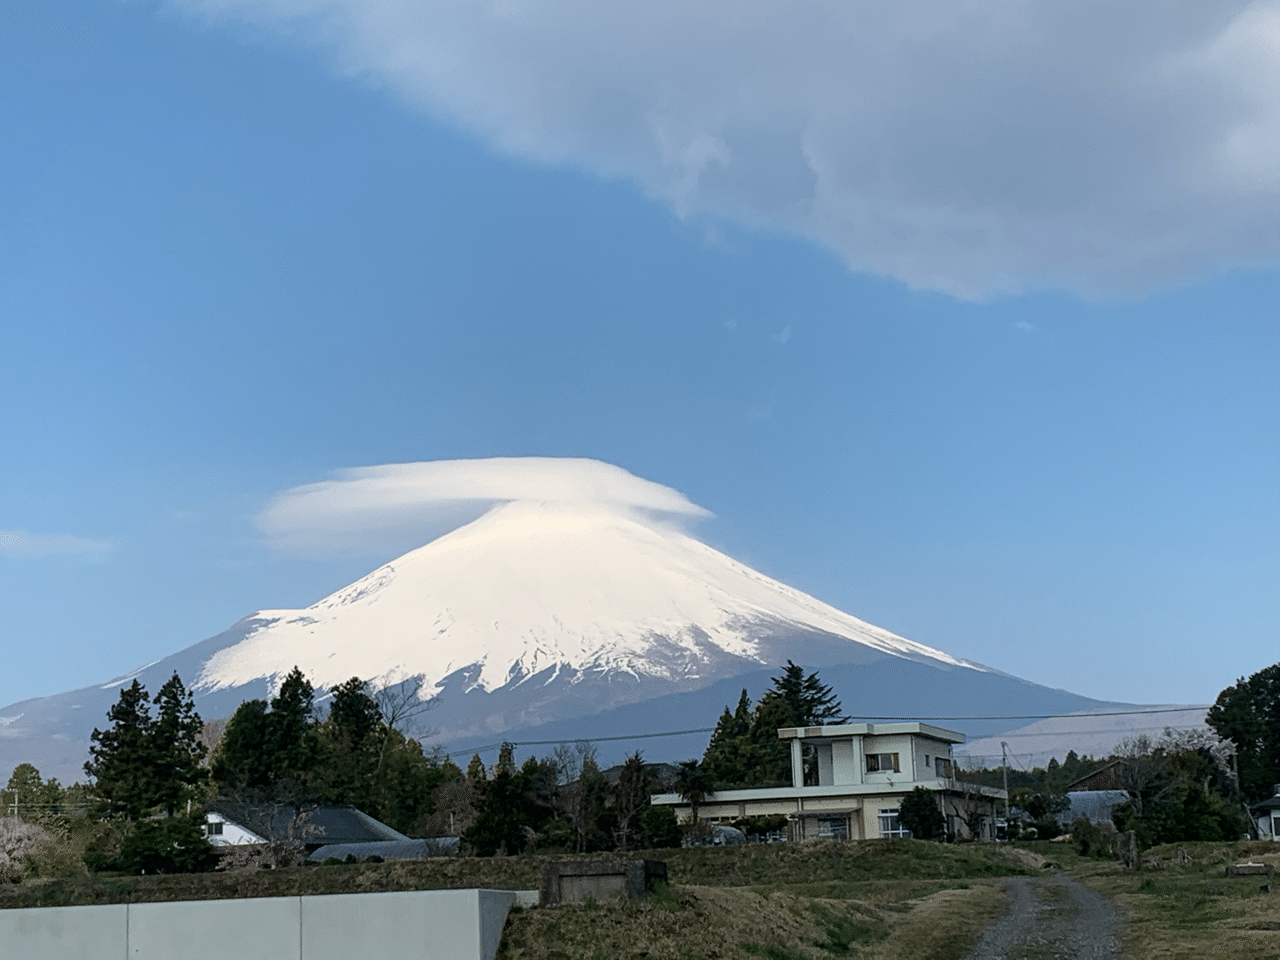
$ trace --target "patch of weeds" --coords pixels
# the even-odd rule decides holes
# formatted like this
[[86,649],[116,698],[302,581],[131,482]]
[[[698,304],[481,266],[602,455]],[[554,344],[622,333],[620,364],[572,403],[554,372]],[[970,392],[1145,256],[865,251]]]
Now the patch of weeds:
[[819,941],[814,945],[837,956],[847,956],[856,944],[870,944],[885,939],[889,933],[887,924],[880,920],[859,915],[849,911],[835,911],[822,904],[811,904],[811,911],[826,937],[826,941]]
[[679,905],[679,899],[668,883],[659,881],[654,884],[649,899],[658,908],[670,911],[678,909]]
[[809,960],[803,954],[791,948],[778,944],[761,945],[747,940],[739,945],[741,949],[750,954],[772,960]]

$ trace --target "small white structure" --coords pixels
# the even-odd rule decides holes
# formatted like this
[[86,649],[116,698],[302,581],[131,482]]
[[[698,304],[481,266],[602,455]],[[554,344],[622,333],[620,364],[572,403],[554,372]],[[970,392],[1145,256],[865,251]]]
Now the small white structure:
[[1256,825],[1260,839],[1265,840],[1280,841],[1280,784],[1276,784],[1274,788],[1274,795],[1270,798],[1252,806],[1250,810]]
[[267,842],[265,838],[225,815],[214,810],[206,811],[205,833],[210,844],[217,847],[261,844]]
[[[1005,791],[956,780],[951,746],[965,741],[964,734],[915,721],[891,723],[865,723],[779,729],[778,738],[790,742],[792,782],[801,786],[724,790],[717,792],[698,805],[699,819],[714,823],[754,816],[786,814],[791,823],[791,838],[872,839],[910,836],[897,819],[903,797],[919,786],[937,793],[950,833],[969,837],[972,823],[979,839],[994,839],[997,804],[1006,799]],[[686,820],[693,814],[691,805],[676,793],[653,795],[652,803],[673,807],[678,817]],[[816,783],[805,784],[805,752],[816,760]]]

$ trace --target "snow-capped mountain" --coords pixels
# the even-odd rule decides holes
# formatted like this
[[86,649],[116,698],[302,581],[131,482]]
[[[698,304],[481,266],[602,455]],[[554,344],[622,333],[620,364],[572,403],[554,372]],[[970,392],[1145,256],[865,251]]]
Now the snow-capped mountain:
[[261,611],[252,616],[261,623],[247,637],[210,657],[195,682],[197,690],[216,690],[283,675],[295,664],[306,664],[314,684],[329,687],[352,676],[393,679],[416,674],[438,693],[450,676],[466,671],[469,685],[490,692],[505,686],[565,678],[576,683],[589,676],[657,680],[686,685],[725,675],[725,664],[773,665],[770,639],[799,632],[819,633],[887,654],[960,666],[959,660],[866,623],[758,573],[685,534],[618,508],[519,501],[496,507],[480,519],[386,565],[305,610]]
[[[263,696],[296,664],[322,689],[356,676],[385,684],[419,676],[438,703],[428,716],[438,743],[456,747],[508,737],[583,739],[710,724],[744,685],[757,694],[786,659],[821,667],[851,713],[936,716],[998,697],[1008,709],[1089,709],[1095,701],[1027,683],[882,630],[771,579],[649,515],[615,505],[519,500],[495,507],[479,519],[405,555],[304,610],[260,610],[219,635],[108,684],[0,708],[0,775],[24,759],[65,780],[77,779],[91,729],[102,724],[120,685],[137,676],[153,691],[176,670],[197,693],[197,707],[206,718],[228,716],[242,699]],[[695,740],[650,748],[678,758],[701,751]]]

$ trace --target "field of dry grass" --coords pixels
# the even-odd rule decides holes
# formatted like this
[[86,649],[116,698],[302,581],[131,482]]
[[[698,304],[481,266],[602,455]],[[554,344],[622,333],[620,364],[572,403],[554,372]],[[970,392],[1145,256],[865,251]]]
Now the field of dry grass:
[[[1129,873],[1113,862],[1085,860],[1063,853],[1063,865],[1090,887],[1113,900],[1127,923],[1122,938],[1126,956],[1136,960],[1200,960],[1211,957],[1229,957],[1238,960],[1280,960],[1280,875],[1270,882],[1271,892],[1262,891],[1266,877],[1225,877],[1226,865],[1243,862],[1268,863],[1280,874],[1280,843],[1191,843],[1152,849],[1144,854],[1146,863],[1141,871]],[[1158,860],[1157,869],[1151,869],[1153,859]]]
[[584,905],[516,912],[510,917],[500,956],[503,960],[599,960],[606,958],[651,958],[655,960],[795,960],[848,955],[869,960],[961,960],[1000,909],[1004,899],[996,878],[1032,870],[1034,862],[1003,849],[983,846],[946,846],[913,842],[816,843],[767,847],[706,848],[673,852],[667,859],[672,886],[645,902]]
[[575,906],[523,911],[511,915],[499,954],[500,960],[613,960],[617,958],[650,958],[656,960],[804,960],[835,956],[853,956],[874,960],[961,960],[1002,905],[1002,895],[995,880],[971,881],[879,881],[874,889],[862,890],[857,882],[844,885],[841,897],[815,897],[785,888],[776,890],[735,887],[683,886],[645,902]]

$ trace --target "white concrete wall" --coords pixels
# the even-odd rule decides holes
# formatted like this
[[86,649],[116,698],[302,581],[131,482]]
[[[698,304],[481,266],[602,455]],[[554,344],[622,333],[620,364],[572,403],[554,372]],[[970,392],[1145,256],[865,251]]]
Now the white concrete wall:
[[509,909],[518,899],[515,892],[471,889],[252,899],[0,910],[0,957],[4,960],[494,960]]
[[842,738],[833,740],[831,744],[832,758],[832,784],[837,785],[854,785],[862,782],[862,764],[861,753],[857,746],[861,738]]

